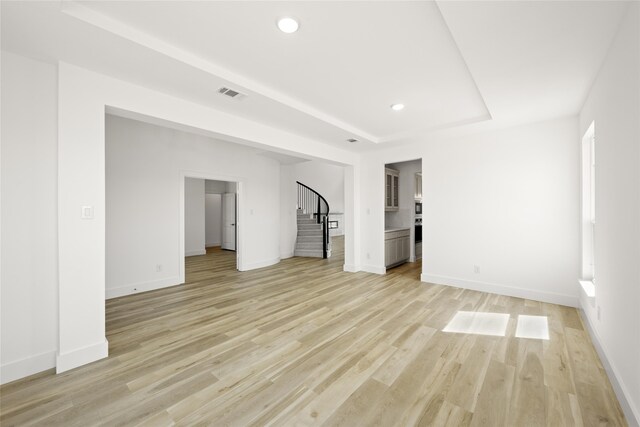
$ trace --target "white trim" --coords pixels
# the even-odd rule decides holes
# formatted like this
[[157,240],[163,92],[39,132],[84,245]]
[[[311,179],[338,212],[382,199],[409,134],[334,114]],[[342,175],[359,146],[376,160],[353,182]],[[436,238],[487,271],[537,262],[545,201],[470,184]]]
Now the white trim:
[[640,411],[633,404],[630,393],[623,382],[623,377],[619,375],[617,370],[610,362],[604,347],[602,345],[599,337],[584,310],[580,307],[579,311],[596,350],[599,356],[625,415],[630,426],[640,426]]
[[595,298],[595,287],[593,281],[589,280],[579,280],[579,283],[586,296],[590,298]]
[[216,242],[206,243],[205,244],[205,249],[208,248],[213,247],[217,247],[221,246],[221,241]]
[[61,373],[89,363],[108,357],[108,342],[105,337],[103,342],[91,345],[62,354],[58,353],[56,359],[56,373]]
[[31,356],[15,361],[4,364],[0,367],[0,384],[4,384],[44,371],[50,369],[55,368],[56,364],[56,351],[54,350]]
[[344,264],[343,267],[343,271],[348,272],[357,272],[361,271],[361,268],[358,266],[351,264]]
[[243,270],[239,268],[240,271],[246,271],[260,268],[267,267],[273,265],[274,265],[280,262],[280,257],[276,257],[278,258],[251,263],[247,263],[243,266]]
[[593,281],[587,280],[579,280],[580,288],[580,292],[584,299],[588,302],[591,307],[595,307],[595,286]]
[[144,292],[150,291],[183,284],[184,282],[177,276],[157,280],[126,285],[113,288],[106,288],[105,293],[105,299],[110,299],[129,295]]
[[444,276],[421,273],[421,281],[424,282],[456,287],[478,291],[528,299],[538,301],[574,307],[579,307],[579,300],[578,295],[574,296],[541,291],[532,289],[517,288],[512,286],[456,278]]
[[294,252],[289,252],[287,253],[281,253],[280,255],[280,260],[290,258],[294,256]]
[[363,271],[376,274],[380,274],[381,275],[386,273],[386,268],[373,265],[371,265],[363,264],[361,270]]
[[205,255],[206,253],[206,249],[203,249],[201,250],[186,251],[185,253],[185,257],[194,256],[198,256]]

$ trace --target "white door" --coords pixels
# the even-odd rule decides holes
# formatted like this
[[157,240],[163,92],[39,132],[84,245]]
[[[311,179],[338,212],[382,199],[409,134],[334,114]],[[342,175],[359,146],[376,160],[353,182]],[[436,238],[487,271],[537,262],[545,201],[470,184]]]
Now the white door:
[[231,250],[236,250],[236,193],[224,193],[222,200],[222,228],[223,226],[222,235],[222,249]]

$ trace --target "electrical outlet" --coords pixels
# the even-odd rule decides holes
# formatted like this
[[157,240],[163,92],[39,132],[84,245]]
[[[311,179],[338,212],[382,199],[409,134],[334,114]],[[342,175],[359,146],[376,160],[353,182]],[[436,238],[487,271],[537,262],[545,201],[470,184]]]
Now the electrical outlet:
[[366,255],[367,259],[370,259],[370,253],[367,253]]
[[156,272],[162,272],[162,268],[163,268],[162,264],[157,264],[156,267]]
[[480,272],[480,266],[476,265],[473,266],[474,272],[474,273],[479,274]]
[[598,304],[597,309],[597,320],[600,321],[601,319],[601,308]]

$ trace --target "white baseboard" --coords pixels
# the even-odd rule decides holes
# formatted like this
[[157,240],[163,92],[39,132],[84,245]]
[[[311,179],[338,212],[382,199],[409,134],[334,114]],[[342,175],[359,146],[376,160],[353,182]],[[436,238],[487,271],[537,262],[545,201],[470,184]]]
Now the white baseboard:
[[565,295],[529,289],[517,288],[511,286],[456,278],[444,276],[428,274],[421,274],[421,281],[436,284],[456,287],[478,291],[498,294],[550,303],[579,308],[579,300],[578,296]]
[[601,345],[601,341],[584,309],[580,307],[579,311],[590,335],[593,343],[610,380],[615,393],[622,408],[629,425],[637,427],[640,426],[640,411],[634,406],[633,402],[630,398],[630,394],[623,381],[623,377],[619,375],[617,369],[611,364],[604,347]]
[[0,384],[4,384],[35,374],[56,367],[56,350],[46,352],[4,364],[0,368]]
[[281,261],[282,259],[286,259],[290,258],[294,256],[294,252],[290,252],[288,253],[281,253],[280,257]]
[[205,243],[205,247],[217,247],[221,246],[221,242],[215,242],[211,243]]
[[243,263],[241,271],[246,271],[265,267],[269,266],[274,265],[280,262],[280,257],[272,259],[251,263]]
[[202,250],[186,251],[185,252],[185,257],[194,256],[198,256],[207,254],[206,253],[206,249],[200,249]]
[[362,265],[362,271],[368,272],[376,274],[385,274],[386,272],[386,268],[373,265],[369,265],[365,264],[366,265]]
[[343,271],[348,272],[356,272],[361,271],[361,268],[358,266],[351,264],[344,264],[343,267]]
[[105,289],[105,298],[108,299],[154,290],[177,285],[181,284],[185,281],[177,277],[171,277],[154,281],[132,284],[119,287]]
[[61,373],[89,363],[108,357],[108,342],[106,339],[102,342],[64,353],[58,353],[56,360],[56,372]]

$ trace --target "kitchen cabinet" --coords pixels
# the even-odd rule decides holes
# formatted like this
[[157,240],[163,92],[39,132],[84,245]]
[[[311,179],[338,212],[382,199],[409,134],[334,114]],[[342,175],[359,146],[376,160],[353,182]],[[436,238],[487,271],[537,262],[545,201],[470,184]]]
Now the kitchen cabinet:
[[406,229],[393,229],[385,232],[385,267],[390,267],[401,264],[409,260],[410,254],[410,231],[407,227]]
[[397,211],[399,208],[399,172],[393,169],[385,168],[385,211]]
[[422,173],[418,172],[419,173],[415,173],[415,187],[414,185],[415,191],[414,196],[415,200],[422,200]]

